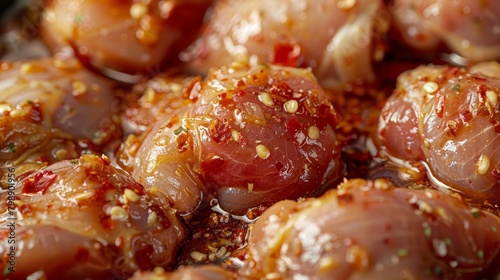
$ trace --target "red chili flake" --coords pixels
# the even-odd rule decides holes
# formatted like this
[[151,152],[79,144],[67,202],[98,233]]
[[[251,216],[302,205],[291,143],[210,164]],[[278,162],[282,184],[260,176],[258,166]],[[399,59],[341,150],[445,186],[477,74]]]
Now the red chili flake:
[[492,176],[499,182],[500,182],[500,167],[498,167],[494,169],[491,172]]
[[354,196],[352,194],[346,193],[342,193],[344,194],[338,194],[337,196],[338,204],[342,206],[353,202],[354,200]]
[[277,81],[279,82],[274,82],[271,86],[269,90],[270,94],[280,96],[282,96],[288,99],[291,99],[293,95],[293,90],[286,82],[282,81]]
[[[155,251],[152,245],[143,241],[139,239],[135,242],[134,247],[134,258],[137,265],[140,270],[149,270],[153,268],[154,266],[154,262],[150,259],[154,256],[155,252]],[[140,244],[135,244],[138,243]]]
[[182,97],[182,98],[187,99],[194,102],[198,99],[201,88],[202,80],[202,76],[198,76],[194,78],[183,88]]
[[285,66],[296,67],[301,63],[302,57],[302,47],[298,44],[293,44],[286,42],[279,42],[275,44],[271,60],[273,64]]
[[[320,117],[320,118],[324,120],[332,127],[336,127],[337,125],[340,121],[340,115],[333,109],[328,105],[323,103],[318,108],[317,113]],[[321,129],[319,130],[323,130],[323,128],[319,126],[317,127]]]
[[50,187],[57,177],[57,174],[55,174],[51,171],[43,171],[39,172],[32,178],[25,180],[22,187],[22,192],[26,194],[32,194],[39,193],[44,194],[48,187]]
[[241,90],[237,90],[234,95],[240,97],[241,97],[245,96],[246,92],[245,90],[239,89]]
[[190,139],[188,134],[186,133],[181,133],[177,136],[176,140],[177,144],[177,149],[179,153],[181,153],[185,151],[189,148],[189,141]]
[[37,103],[33,103],[32,106],[30,113],[30,117],[33,122],[40,123],[42,120],[42,112],[40,106],[41,105]]
[[486,85],[482,84],[480,85],[477,86],[477,87],[479,95],[484,98],[485,96],[486,98],[486,90],[487,92],[489,88]]
[[244,80],[238,80],[238,82],[236,84],[237,87],[242,87],[246,85]]
[[460,117],[462,121],[462,122],[467,123],[471,121],[474,117],[472,113],[468,110],[467,110],[460,112]]
[[294,117],[286,123],[285,126],[286,127],[289,134],[293,137],[301,130],[301,125],[297,118],[295,117]]
[[441,118],[443,117],[444,113],[444,105],[446,97],[440,93],[439,92],[436,96],[435,105],[435,111],[438,117]]
[[209,127],[209,134],[212,139],[218,143],[220,143],[224,141],[230,137],[231,136],[230,131],[230,126],[226,120],[221,121],[218,119],[214,119],[216,120],[211,121]]
[[211,154],[207,156],[200,162],[200,167],[203,172],[206,172],[221,168],[225,162],[223,158],[220,157],[213,154]]
[[115,224],[111,217],[103,213],[102,213],[98,215],[98,218],[101,225],[104,230],[111,230],[115,228]]
[[171,128],[175,125],[180,121],[180,119],[178,115],[174,114],[170,119],[168,123],[166,125],[167,128]]
[[280,171],[284,168],[284,164],[280,162],[278,162],[275,164],[275,168],[279,171]]
[[487,79],[483,77],[475,76],[472,77],[472,78],[477,81],[483,81],[481,82],[487,81]]
[[236,106],[236,102],[235,104],[234,100],[228,98],[224,98],[219,101],[219,105],[227,109],[233,111]]
[[82,247],[79,247],[75,255],[74,259],[76,263],[82,263],[87,261],[90,254],[89,254],[88,250]]

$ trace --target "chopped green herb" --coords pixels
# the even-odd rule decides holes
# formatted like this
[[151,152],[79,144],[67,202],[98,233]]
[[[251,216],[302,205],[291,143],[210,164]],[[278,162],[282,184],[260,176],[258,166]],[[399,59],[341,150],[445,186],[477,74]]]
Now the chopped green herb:
[[479,250],[477,253],[478,257],[482,259],[484,258],[484,251],[483,250]]
[[78,160],[74,159],[75,160],[71,160],[70,163],[73,164],[77,164],[78,162]]
[[481,214],[480,210],[476,208],[472,208],[471,211],[473,217],[475,218],[479,218],[481,215]]
[[400,257],[407,256],[408,254],[408,250],[406,248],[403,248],[399,249],[397,253],[399,257],[400,255]]
[[460,89],[460,85],[456,84],[458,85],[454,85],[452,88],[452,90],[459,91]]
[[445,238],[445,242],[447,245],[451,245],[452,243],[451,239],[449,238]]
[[426,237],[430,237],[432,233],[432,229],[430,227],[426,227],[424,230],[424,234]]
[[75,23],[83,23],[83,15],[76,15],[75,18]]
[[10,152],[14,153],[16,150],[16,148],[15,143],[11,142],[7,145],[7,149],[8,148]]
[[6,276],[12,273],[13,271],[10,266],[9,264],[5,266],[3,273],[4,276]]
[[187,129],[182,126],[181,126],[175,130],[174,131],[174,135],[178,135],[184,132],[187,132]]
[[494,226],[492,226],[491,229],[493,232],[497,232],[497,228]]

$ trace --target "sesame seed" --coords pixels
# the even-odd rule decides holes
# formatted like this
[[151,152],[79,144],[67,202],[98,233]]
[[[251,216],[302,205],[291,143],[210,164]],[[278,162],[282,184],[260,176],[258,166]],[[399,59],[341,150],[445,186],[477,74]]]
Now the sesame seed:
[[122,221],[126,221],[128,218],[128,212],[123,208],[119,206],[113,206],[110,210],[111,219],[113,220]]
[[86,83],[80,80],[76,80],[72,82],[72,86],[73,90],[72,93],[74,97],[80,96],[86,93],[87,91],[87,87]]
[[140,196],[135,192],[129,189],[125,189],[124,192],[124,197],[125,197],[127,201],[134,202],[138,201],[140,198]]
[[130,15],[133,19],[137,20],[144,16],[147,12],[148,8],[147,6],[141,3],[136,3],[130,6]]
[[487,101],[486,105],[488,110],[490,114],[494,114],[494,110],[498,104],[498,96],[496,92],[489,90],[487,92],[486,90],[486,95]]
[[88,192],[84,192],[86,193],[79,194],[75,196],[75,199],[78,201],[86,200],[90,198],[94,195],[94,191],[90,191]]
[[338,8],[345,10],[347,10],[351,9],[356,5],[357,1],[358,0],[342,0],[338,2],[337,3]]
[[423,85],[423,87],[424,91],[428,93],[428,94],[432,94],[436,92],[438,90],[438,86],[437,83],[433,82],[428,82]]
[[0,104],[0,114],[5,114],[6,112],[10,112],[11,110],[11,109],[10,105],[6,104]]
[[47,70],[44,66],[32,63],[23,63],[20,69],[21,74],[25,74],[40,73],[46,72]]
[[260,144],[256,146],[256,150],[258,157],[262,159],[266,159],[270,156],[270,152],[268,148],[264,145],[262,144]]
[[320,272],[324,272],[330,270],[331,270],[338,266],[338,262],[335,258],[331,257],[323,257],[325,258],[321,258],[319,264],[319,270]]
[[313,140],[317,140],[319,138],[320,134],[319,128],[317,126],[313,125],[308,128],[308,137]]
[[418,206],[419,204],[419,209],[427,213],[431,213],[432,212],[432,208],[431,205],[424,201],[419,201]]
[[295,100],[289,100],[284,103],[284,110],[289,113],[293,114],[297,112],[299,103]]
[[269,93],[265,92],[261,92],[259,96],[259,100],[265,105],[269,107],[273,107],[274,106],[274,102],[272,97]]
[[203,261],[207,260],[207,254],[202,253],[198,251],[192,251],[190,255],[193,260],[198,261]]
[[490,161],[489,157],[483,154],[479,157],[479,158],[476,164],[476,170],[478,174],[482,175],[486,174],[490,167]]
[[152,211],[148,214],[148,217],[147,222],[148,226],[152,226],[156,223],[157,219],[157,215],[156,212]]
[[230,132],[232,137],[234,141],[238,142],[240,139],[240,133],[237,131],[233,129],[231,129]]
[[248,192],[252,192],[254,184],[253,183],[249,183],[247,184],[248,190]]

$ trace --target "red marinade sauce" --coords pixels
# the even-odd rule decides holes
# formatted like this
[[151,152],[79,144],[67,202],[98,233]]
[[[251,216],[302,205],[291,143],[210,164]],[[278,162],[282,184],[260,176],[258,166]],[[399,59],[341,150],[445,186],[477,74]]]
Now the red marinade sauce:
[[47,188],[50,187],[57,177],[57,174],[55,174],[51,171],[42,171],[38,173],[34,176],[35,177],[25,180],[22,187],[22,192],[26,194],[34,194],[39,193],[44,194]]

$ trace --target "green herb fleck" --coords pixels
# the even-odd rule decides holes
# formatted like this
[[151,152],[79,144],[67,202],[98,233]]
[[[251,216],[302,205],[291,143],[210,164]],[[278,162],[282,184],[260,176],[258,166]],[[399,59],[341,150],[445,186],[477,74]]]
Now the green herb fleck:
[[15,143],[11,142],[9,144],[8,142],[7,148],[8,148],[10,152],[14,153],[16,150],[16,148]]
[[456,84],[458,85],[454,85],[452,88],[452,90],[457,91],[461,90],[460,89],[460,85]]
[[174,135],[178,135],[184,132],[187,132],[187,129],[182,126],[181,126],[175,130],[174,131]]
[[481,213],[479,209],[477,208],[472,208],[471,211],[473,217],[475,218],[479,218],[481,215]]
[[497,228],[494,226],[492,226],[491,229],[493,232],[497,232]]
[[408,254],[408,250],[406,248],[402,248],[397,251],[397,255],[401,257],[409,255]]
[[452,242],[450,238],[445,238],[445,242],[449,247],[452,243]]
[[432,229],[430,227],[426,227],[424,230],[424,234],[426,237],[430,237],[432,233]]
[[484,258],[484,251],[483,250],[479,250],[477,253],[478,257],[482,259]]
[[84,19],[83,15],[76,15],[75,18],[75,23],[79,24],[82,23],[83,23],[83,19]]
[[4,269],[3,274],[5,276],[9,275],[13,272],[15,271],[11,268],[10,264],[7,264]]
[[71,160],[70,163],[73,164],[77,164],[78,162],[78,160],[74,159],[75,160]]

